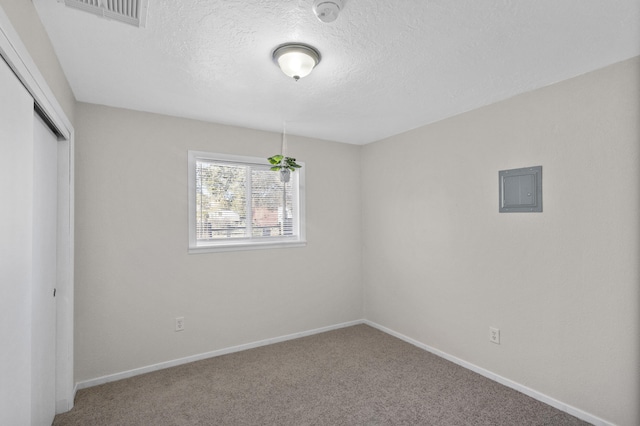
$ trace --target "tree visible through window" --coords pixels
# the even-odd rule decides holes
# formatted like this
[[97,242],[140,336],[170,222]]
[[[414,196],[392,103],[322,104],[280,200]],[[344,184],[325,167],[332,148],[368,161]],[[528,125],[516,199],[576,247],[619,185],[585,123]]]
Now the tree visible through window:
[[190,225],[193,229],[190,236],[190,248],[219,247],[245,245],[258,245],[268,243],[302,242],[300,227],[300,172],[295,172],[288,183],[281,182],[279,173],[270,170],[270,165],[264,160],[257,158],[235,157],[204,153],[190,152],[190,179],[194,179],[190,189],[190,215]]

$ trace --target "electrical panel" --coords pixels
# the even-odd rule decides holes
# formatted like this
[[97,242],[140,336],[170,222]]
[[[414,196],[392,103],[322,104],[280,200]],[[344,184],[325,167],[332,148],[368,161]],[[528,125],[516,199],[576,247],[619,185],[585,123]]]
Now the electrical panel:
[[536,166],[517,169],[499,171],[499,213],[518,212],[542,212],[542,166]]

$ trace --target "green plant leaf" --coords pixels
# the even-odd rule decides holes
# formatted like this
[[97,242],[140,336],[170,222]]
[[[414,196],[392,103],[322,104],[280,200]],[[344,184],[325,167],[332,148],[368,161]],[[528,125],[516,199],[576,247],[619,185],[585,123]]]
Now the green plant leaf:
[[283,156],[279,154],[268,158],[268,160],[270,163],[271,164],[278,164],[282,161],[283,157]]
[[301,166],[296,163],[296,159],[292,157],[286,157],[284,160],[284,162],[287,168],[291,169],[293,171],[294,168],[301,168]]
[[272,171],[278,171],[282,169],[282,167],[280,166],[274,166],[269,169]]

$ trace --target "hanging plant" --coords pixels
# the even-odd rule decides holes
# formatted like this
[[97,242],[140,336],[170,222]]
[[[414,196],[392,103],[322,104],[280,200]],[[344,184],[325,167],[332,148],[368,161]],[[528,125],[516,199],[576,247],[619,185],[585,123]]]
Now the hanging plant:
[[272,171],[281,171],[281,180],[284,182],[288,182],[290,178],[290,173],[301,167],[301,166],[296,163],[296,159],[291,157],[286,157],[280,154],[268,158],[268,161],[273,165],[271,168]]
[[296,159],[292,157],[286,157],[286,130],[283,125],[282,146],[282,154],[278,154],[268,158],[269,163],[272,165],[271,170],[274,171],[280,171],[280,177],[281,181],[285,183],[290,181],[290,173],[295,171],[295,169],[303,167],[296,163]]

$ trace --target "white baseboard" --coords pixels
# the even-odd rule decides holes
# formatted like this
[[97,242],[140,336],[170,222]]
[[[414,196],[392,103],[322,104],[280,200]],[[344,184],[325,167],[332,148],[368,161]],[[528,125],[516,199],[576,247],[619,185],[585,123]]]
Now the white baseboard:
[[364,320],[357,320],[315,329],[267,339],[204,353],[173,360],[112,374],[76,383],[76,391],[82,389],[139,375],[188,363],[201,360],[268,345],[308,336],[347,327],[364,323]]
[[368,320],[362,320],[363,323],[402,340],[415,346],[479,374],[503,385],[513,389],[566,413],[597,426],[615,426],[615,425],[589,413],[564,403],[537,391],[468,362],[437,349],[429,346],[390,329]]

